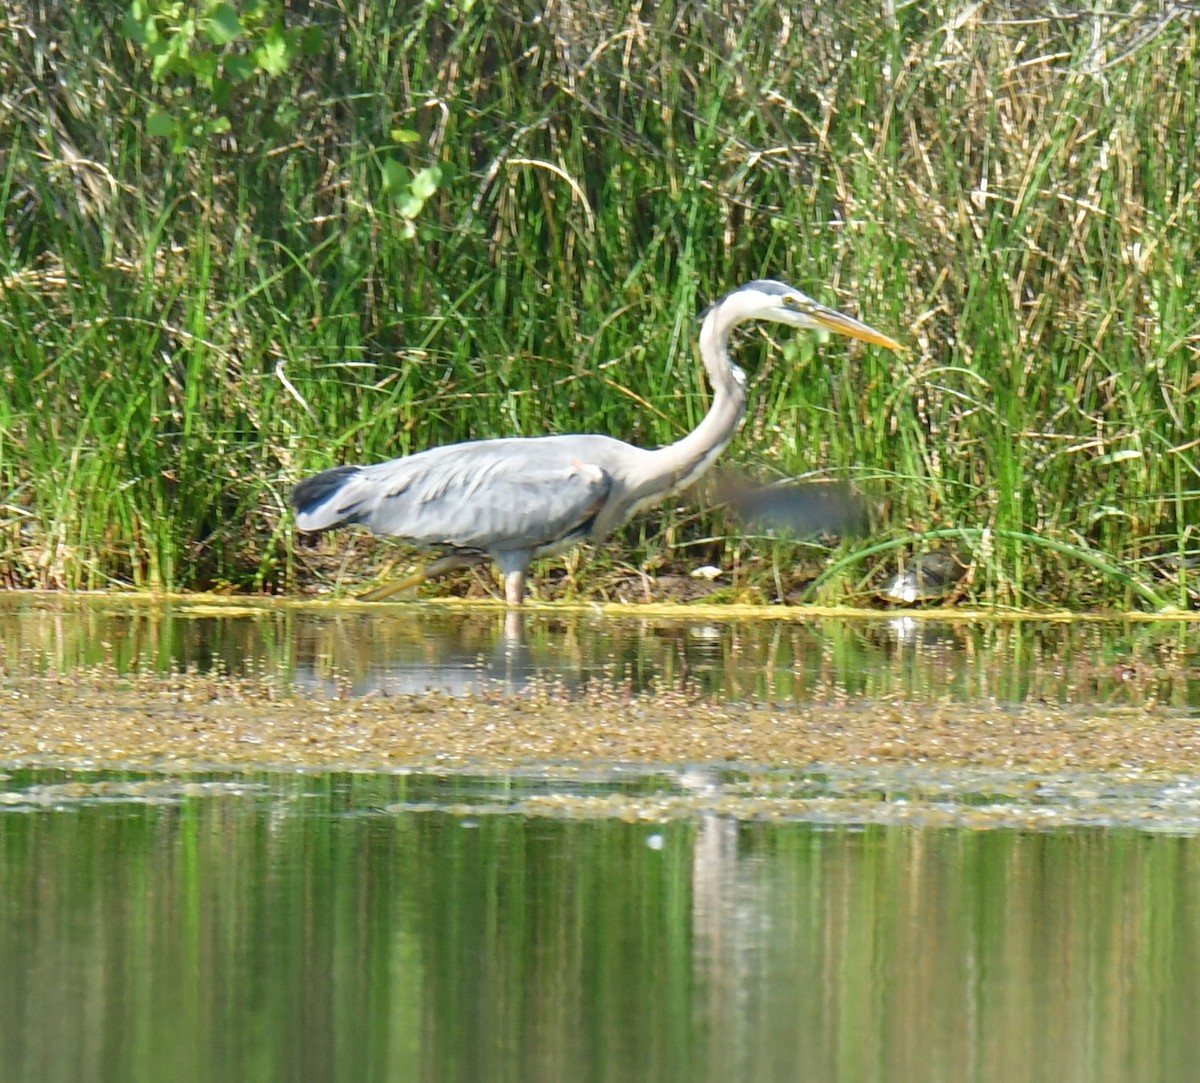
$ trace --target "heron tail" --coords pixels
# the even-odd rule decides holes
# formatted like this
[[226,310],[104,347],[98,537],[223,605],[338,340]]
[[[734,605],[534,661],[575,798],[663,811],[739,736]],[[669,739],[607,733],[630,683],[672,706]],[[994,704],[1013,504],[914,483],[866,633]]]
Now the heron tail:
[[323,471],[300,482],[290,494],[290,502],[296,513],[296,525],[299,530],[309,532],[327,530],[342,524],[354,521],[358,505],[356,500],[346,507],[336,498],[348,481],[360,473],[361,468],[356,466],[338,466]]

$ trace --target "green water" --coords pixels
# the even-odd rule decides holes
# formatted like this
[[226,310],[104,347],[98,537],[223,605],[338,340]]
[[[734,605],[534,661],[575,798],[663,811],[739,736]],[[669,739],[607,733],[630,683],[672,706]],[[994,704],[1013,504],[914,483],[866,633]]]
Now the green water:
[[[91,774],[24,768],[0,772],[0,1083],[255,1081],[793,1081],[936,1083],[1190,1083],[1200,1062],[1200,778],[1167,772],[905,764],[531,765],[510,774],[323,773]],[[613,620],[592,614],[457,612],[422,606],[353,610],[158,604],[0,597],[0,694],[53,696],[62,682],[37,683],[41,673],[202,670],[212,690],[227,672],[343,697],[417,691],[517,693],[537,682],[690,688],[697,712],[710,700],[881,703],[944,701],[1115,704],[1114,726],[1167,704],[1185,731],[1199,698],[1200,630],[1189,624],[949,624],[879,621]]]
[[[1179,1082],[1193,1078],[1200,1051],[1200,836],[1095,828],[1038,832],[747,822],[707,814],[658,824],[497,812],[512,781],[394,775],[84,776],[14,771],[3,783],[0,834],[0,1078],[13,1081],[370,1080],[707,1080]],[[585,785],[592,794],[654,789],[658,780]],[[477,816],[463,802],[486,800]]]
[[265,602],[221,609],[202,599],[161,604],[118,597],[0,595],[0,675],[67,671],[102,663],[116,668],[155,671],[176,667],[269,675],[300,688],[349,694],[521,690],[537,680],[575,687],[594,680],[640,689],[686,684],[707,697],[792,702],[839,697],[944,696],[970,702],[993,700],[1200,706],[1200,623],[1024,621],[971,623],[877,616],[872,619],[814,618],[803,620],[697,619],[680,606],[677,616],[611,617],[598,612],[534,610],[506,615],[502,609],[464,610],[420,604],[351,608],[293,607]]

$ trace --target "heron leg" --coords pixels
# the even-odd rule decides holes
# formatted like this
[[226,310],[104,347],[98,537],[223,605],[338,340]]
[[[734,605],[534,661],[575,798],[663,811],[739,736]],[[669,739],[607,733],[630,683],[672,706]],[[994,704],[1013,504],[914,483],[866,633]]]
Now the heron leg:
[[385,600],[403,591],[417,586],[429,579],[435,578],[449,571],[478,563],[486,558],[482,554],[451,553],[416,571],[394,582],[382,585],[359,596],[358,600],[373,602]]
[[525,584],[525,573],[523,569],[507,571],[504,576],[505,594],[506,604],[510,606],[521,606],[524,596]]

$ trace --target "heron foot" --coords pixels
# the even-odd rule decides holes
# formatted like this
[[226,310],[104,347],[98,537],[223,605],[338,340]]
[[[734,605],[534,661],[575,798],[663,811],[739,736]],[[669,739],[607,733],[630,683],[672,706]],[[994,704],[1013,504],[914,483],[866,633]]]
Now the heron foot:
[[357,600],[371,602],[383,601],[405,590],[418,586],[429,577],[425,568],[417,571],[398,580],[378,587],[359,595]]
[[418,586],[426,580],[436,578],[447,572],[480,563],[488,558],[483,555],[465,552],[447,554],[425,567],[421,568],[393,583],[388,583],[360,595],[358,600],[373,602],[385,600],[407,589]]

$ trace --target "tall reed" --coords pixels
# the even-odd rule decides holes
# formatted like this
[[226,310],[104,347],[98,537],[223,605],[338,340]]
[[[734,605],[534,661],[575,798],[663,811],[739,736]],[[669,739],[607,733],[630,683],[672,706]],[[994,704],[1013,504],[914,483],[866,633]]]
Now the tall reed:
[[[708,399],[694,356],[695,315],[707,302],[746,279],[769,274],[856,313],[911,345],[903,355],[756,332],[739,349],[753,380],[751,417],[728,457],[766,477],[816,473],[853,479],[879,507],[871,538],[847,542],[825,598],[870,593],[894,558],[949,530],[974,559],[966,590],[999,605],[1187,602],[1187,588],[1155,579],[1153,559],[1197,548],[1200,314],[1190,283],[1200,262],[1197,19],[1141,3],[1051,16],[1018,3],[807,6],[729,0],[715,7],[689,4],[379,3],[309,5],[304,26],[320,29],[320,47],[274,75],[260,72],[219,105],[186,72],[155,82],[147,50],[123,34],[120,5],[17,5],[0,46],[7,109],[0,111],[0,364],[0,571],[14,585],[282,588],[312,580],[312,549],[298,567],[284,494],[302,474],[339,461],[371,461],[462,438],[593,430],[652,445],[674,439],[701,417]],[[732,565],[766,553],[788,574],[803,552],[737,536],[722,510],[667,507],[625,530],[612,559],[640,567],[693,551]],[[210,128],[176,141],[151,134],[159,117],[190,111]],[[429,198],[405,204],[404,179],[438,168]],[[341,536],[318,552],[362,543]]]

